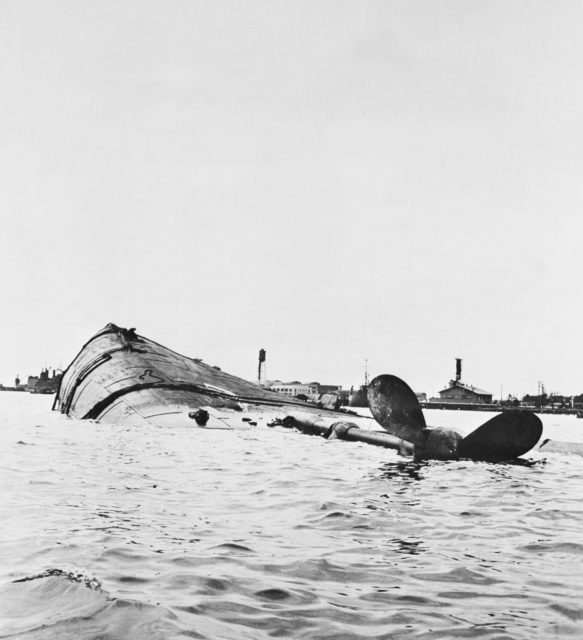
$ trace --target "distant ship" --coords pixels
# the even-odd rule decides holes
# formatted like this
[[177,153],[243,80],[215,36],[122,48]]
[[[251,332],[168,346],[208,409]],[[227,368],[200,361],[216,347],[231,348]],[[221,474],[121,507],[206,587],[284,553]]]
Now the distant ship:
[[48,369],[42,369],[38,376],[28,376],[26,384],[22,384],[19,375],[16,377],[14,386],[4,386],[0,383],[0,391],[10,391],[29,392],[35,394],[53,394],[57,392],[60,382],[62,376],[62,372],[53,369],[51,376]]
[[357,408],[368,408],[369,406],[367,394],[367,385],[362,385],[359,389],[350,393],[349,400],[349,406]]
[[365,360],[365,372],[364,385],[360,386],[358,390],[354,392],[352,388],[349,397],[349,406],[357,408],[368,408],[369,404],[367,395],[368,381],[368,362],[369,361]]
[[29,392],[35,394],[54,394],[58,389],[62,375],[62,373],[53,369],[52,376],[49,376],[49,369],[43,369],[39,376],[29,376],[26,387]]

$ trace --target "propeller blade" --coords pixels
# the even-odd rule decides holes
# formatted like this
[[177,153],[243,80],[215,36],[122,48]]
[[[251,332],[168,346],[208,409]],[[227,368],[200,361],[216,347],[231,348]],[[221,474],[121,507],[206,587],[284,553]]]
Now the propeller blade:
[[492,461],[514,459],[530,451],[539,440],[542,434],[542,422],[534,413],[527,411],[506,411],[489,420],[467,436],[461,441],[458,451],[460,458],[470,458],[476,460]]
[[418,445],[424,442],[423,432],[426,427],[425,419],[420,404],[413,390],[401,379],[392,375],[385,374],[375,377],[368,386],[367,393],[370,409],[374,418],[387,432],[412,444]]

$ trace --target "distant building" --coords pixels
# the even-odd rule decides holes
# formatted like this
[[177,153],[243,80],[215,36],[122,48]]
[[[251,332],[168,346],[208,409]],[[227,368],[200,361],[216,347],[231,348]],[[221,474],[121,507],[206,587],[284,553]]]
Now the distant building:
[[300,395],[310,396],[313,392],[313,388],[309,384],[304,384],[298,381],[294,381],[286,383],[278,380],[267,381],[266,386],[273,391],[285,395],[294,397]]
[[[492,402],[492,394],[488,392],[472,386],[463,383],[459,381],[452,380],[447,388],[439,391],[440,397],[438,401],[445,402],[460,403],[483,404],[488,404]],[[432,398],[431,401],[437,400]]]
[[326,394],[333,393],[340,394],[342,391],[342,385],[324,385],[317,382],[312,382],[308,385],[313,389],[313,394]]
[[341,385],[323,385],[317,382],[303,383],[299,381],[283,382],[279,380],[264,381],[265,386],[275,392],[285,395],[295,397],[299,395],[306,396],[308,399],[316,401],[321,396],[330,394],[339,396],[343,393]]
[[461,382],[462,359],[456,358],[456,378],[449,381],[449,386],[439,392],[440,398],[431,398],[429,402],[459,403],[474,404],[488,404],[492,403],[492,394],[476,387]]
[[296,380],[289,382],[284,382],[280,380],[268,380],[266,377],[266,349],[260,348],[258,356],[258,368],[257,383],[263,387],[283,395],[293,397],[300,397],[305,400],[325,404],[340,402],[340,404],[348,404],[348,392],[342,392],[342,385],[323,385],[318,382],[303,383]]

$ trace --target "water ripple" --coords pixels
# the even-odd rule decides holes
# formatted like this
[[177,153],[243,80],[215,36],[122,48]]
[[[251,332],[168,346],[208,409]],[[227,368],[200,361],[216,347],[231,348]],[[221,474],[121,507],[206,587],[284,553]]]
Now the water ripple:
[[583,513],[580,506],[583,459],[556,455],[517,464],[415,462],[398,458],[395,452],[340,441],[330,442],[279,429],[256,428],[238,433],[110,426],[69,420],[47,412],[47,399],[21,394],[18,417],[0,413],[0,594],[1,636],[29,640],[165,639],[182,638],[250,640],[278,637],[305,639],[385,639],[484,638],[488,640],[581,637],[583,589],[579,561],[583,548]]

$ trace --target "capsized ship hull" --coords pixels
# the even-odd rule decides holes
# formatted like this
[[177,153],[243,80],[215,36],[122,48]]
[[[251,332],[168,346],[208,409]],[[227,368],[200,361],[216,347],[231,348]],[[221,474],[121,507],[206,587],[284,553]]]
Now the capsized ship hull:
[[374,420],[318,408],[292,398],[281,396],[258,385],[229,374],[199,360],[181,355],[128,329],[109,324],[88,341],[63,374],[53,409],[79,419],[90,419],[105,423],[135,425],[180,426],[229,429],[248,428],[250,424],[281,419],[292,414],[332,422],[348,419],[362,429],[376,429]]

